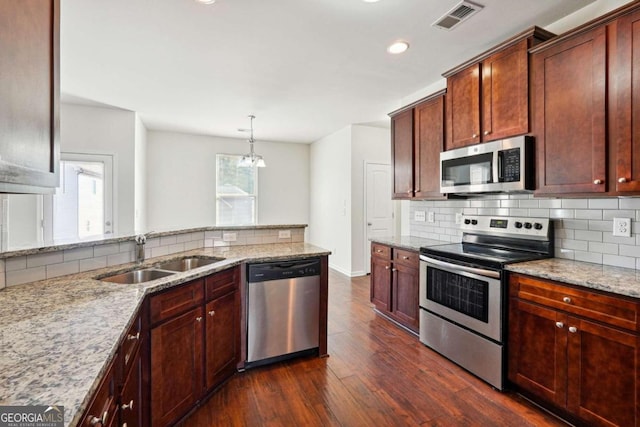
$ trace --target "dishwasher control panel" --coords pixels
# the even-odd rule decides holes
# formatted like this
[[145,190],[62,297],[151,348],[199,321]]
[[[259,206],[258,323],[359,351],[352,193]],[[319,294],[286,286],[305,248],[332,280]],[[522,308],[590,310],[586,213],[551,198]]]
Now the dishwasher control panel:
[[247,282],[251,283],[292,278],[312,276],[316,276],[320,274],[320,259],[315,258],[310,259],[296,260],[292,261],[272,262],[256,264],[248,264]]

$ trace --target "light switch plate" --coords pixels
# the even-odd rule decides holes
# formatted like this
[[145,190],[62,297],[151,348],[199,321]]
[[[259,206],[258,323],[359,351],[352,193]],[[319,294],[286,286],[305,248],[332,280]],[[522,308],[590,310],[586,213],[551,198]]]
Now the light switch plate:
[[278,234],[278,238],[281,239],[286,239],[291,238],[291,231],[289,230],[279,230]]
[[226,242],[233,242],[237,240],[237,234],[235,233],[223,233],[223,241]]
[[631,237],[631,218],[613,218],[613,236],[627,237]]
[[427,221],[430,223],[434,223],[435,221],[435,212],[430,211],[429,213],[428,211]]
[[415,211],[414,214],[414,220],[418,222],[424,222],[426,219],[425,211]]

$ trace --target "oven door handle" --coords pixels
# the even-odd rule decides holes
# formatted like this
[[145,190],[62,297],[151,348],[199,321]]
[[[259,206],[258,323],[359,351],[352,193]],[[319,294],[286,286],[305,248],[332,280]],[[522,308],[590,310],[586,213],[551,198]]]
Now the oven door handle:
[[477,268],[456,264],[446,262],[427,257],[423,255],[420,255],[420,260],[427,262],[436,266],[445,267],[445,268],[454,269],[483,276],[498,279],[500,279],[500,272],[496,271]]

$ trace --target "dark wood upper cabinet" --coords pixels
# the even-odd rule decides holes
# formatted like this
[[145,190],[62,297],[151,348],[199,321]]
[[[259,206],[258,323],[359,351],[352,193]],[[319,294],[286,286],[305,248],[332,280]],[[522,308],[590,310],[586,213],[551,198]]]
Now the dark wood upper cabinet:
[[600,27],[558,43],[552,43],[542,50],[536,50],[532,56],[532,77],[533,85],[532,98],[534,122],[533,130],[536,138],[538,183],[537,194],[554,193],[601,193],[607,190],[606,159],[606,28]]
[[440,172],[439,156],[444,147],[444,115],[445,91],[443,90],[390,114],[392,126],[392,150],[394,185],[393,199],[409,199],[413,198],[428,199],[440,199],[445,197],[439,192],[440,186]]
[[0,146],[0,192],[29,193],[42,193],[51,192],[58,186],[59,152],[59,41],[60,0],[22,0],[18,1],[2,0],[0,4],[0,49],[3,59],[0,63]]
[[445,149],[449,150],[479,143],[525,134],[529,132],[529,65],[528,48],[551,38],[553,34],[537,27],[533,27],[515,36],[486,52],[443,74],[447,79],[446,138]]

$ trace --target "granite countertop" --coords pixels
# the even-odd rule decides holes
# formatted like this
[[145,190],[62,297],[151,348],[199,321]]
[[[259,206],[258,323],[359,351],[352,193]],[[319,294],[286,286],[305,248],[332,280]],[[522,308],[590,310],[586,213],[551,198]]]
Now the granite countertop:
[[640,274],[639,270],[561,259],[553,258],[549,259],[511,264],[505,268],[510,271],[581,286],[588,288],[636,298],[640,298]]
[[98,281],[94,278],[126,271],[138,266],[132,263],[7,288],[0,292],[0,405],[61,405],[65,407],[65,425],[76,425],[79,421],[117,349],[118,344],[133,320],[134,316],[146,295],[243,263],[295,259],[327,255],[331,252],[306,243],[281,243],[257,245],[199,249],[147,260],[141,266],[150,267],[159,262],[186,256],[209,256],[224,257],[224,261],[137,285],[121,285]]
[[420,247],[432,246],[445,244],[449,244],[450,242],[411,236],[405,236],[387,236],[370,238],[371,242],[379,243],[408,250],[419,251]]

